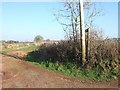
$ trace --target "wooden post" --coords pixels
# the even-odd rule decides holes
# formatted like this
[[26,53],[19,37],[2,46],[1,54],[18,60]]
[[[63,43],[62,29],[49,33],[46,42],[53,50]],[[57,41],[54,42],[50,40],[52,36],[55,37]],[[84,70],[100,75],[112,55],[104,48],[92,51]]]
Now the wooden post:
[[86,56],[87,60],[89,60],[90,50],[90,28],[88,28],[87,31],[87,40],[86,49],[87,47],[86,52]]
[[79,0],[79,4],[80,18],[80,32],[81,40],[81,44],[82,58],[82,65],[84,66],[86,62],[86,50],[85,39],[85,35],[84,22],[84,18],[83,5],[83,0]]

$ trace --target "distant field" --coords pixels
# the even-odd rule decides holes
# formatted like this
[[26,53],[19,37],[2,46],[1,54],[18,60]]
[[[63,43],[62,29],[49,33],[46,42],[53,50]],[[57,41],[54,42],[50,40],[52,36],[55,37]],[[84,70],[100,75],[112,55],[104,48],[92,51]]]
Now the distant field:
[[30,45],[28,46],[24,46],[18,47],[6,48],[2,48],[2,52],[4,52],[16,50],[34,50],[38,48],[38,46],[34,45]]

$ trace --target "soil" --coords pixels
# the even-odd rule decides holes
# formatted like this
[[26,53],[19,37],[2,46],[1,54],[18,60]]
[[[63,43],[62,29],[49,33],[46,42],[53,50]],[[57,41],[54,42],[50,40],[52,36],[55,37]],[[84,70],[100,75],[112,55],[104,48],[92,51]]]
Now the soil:
[[[2,85],[2,88],[118,88],[118,81],[114,81],[108,82],[107,81],[101,82],[86,80],[82,80],[84,79],[77,78],[70,76],[65,75],[52,71],[42,68],[38,67],[35,65],[29,63],[23,60],[8,56],[0,54],[0,57],[2,57],[2,61],[0,63],[1,68],[0,69],[0,80],[2,80],[2,82],[0,82],[0,85]],[[14,51],[10,52],[7,53],[15,55],[17,54],[18,55],[24,56],[25,54],[26,56],[29,51]]]

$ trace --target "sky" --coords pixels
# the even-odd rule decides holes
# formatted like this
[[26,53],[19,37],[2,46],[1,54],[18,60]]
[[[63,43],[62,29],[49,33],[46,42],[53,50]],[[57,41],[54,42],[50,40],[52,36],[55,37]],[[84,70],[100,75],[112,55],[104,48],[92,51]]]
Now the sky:
[[[44,37],[44,39],[59,40],[64,39],[65,34],[63,30],[61,25],[57,22],[55,17],[54,15],[55,11],[56,11],[62,7],[62,3],[61,5],[60,2],[3,2],[2,5],[2,28],[1,32],[2,36],[2,40],[9,40],[28,41],[33,41],[33,40],[36,35],[40,35]],[[97,18],[96,19],[94,23],[95,23],[95,25],[102,29],[105,37],[118,37],[118,3],[112,2],[104,2],[99,4],[104,8],[105,15]]]

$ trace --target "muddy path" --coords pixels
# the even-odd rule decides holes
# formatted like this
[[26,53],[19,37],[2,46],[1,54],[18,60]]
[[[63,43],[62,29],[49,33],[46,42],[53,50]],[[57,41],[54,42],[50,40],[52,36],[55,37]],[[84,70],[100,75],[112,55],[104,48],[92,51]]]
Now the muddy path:
[[[45,69],[38,67],[20,59],[16,59],[16,58],[0,54],[0,57],[2,57],[2,63],[1,61],[0,65],[2,65],[1,74],[0,72],[0,77],[2,77],[2,87],[5,88],[118,88],[118,81],[106,82],[98,82],[86,80],[81,80],[83,79],[76,78],[69,76],[58,73]],[[22,52],[21,50],[22,54],[26,54],[26,52]],[[14,53],[16,52],[12,52],[12,54]],[[17,53],[19,54],[18,51]]]

